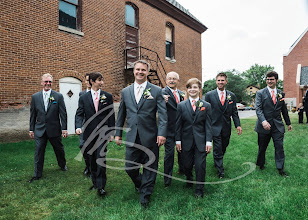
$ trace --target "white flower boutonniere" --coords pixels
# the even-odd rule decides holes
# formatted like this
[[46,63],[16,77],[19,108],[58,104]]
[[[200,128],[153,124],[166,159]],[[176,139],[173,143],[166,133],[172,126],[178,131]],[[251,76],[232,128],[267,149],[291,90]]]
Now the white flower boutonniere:
[[151,88],[149,88],[143,91],[145,92],[143,94],[145,99],[146,98],[148,97],[151,96],[151,91],[150,93]]
[[103,103],[106,101],[107,97],[106,98],[105,94],[104,94],[100,96],[100,102]]
[[229,93],[227,96],[227,100],[230,101],[231,101],[231,95]]
[[49,97],[49,102],[51,102],[55,101],[55,98],[52,96]]

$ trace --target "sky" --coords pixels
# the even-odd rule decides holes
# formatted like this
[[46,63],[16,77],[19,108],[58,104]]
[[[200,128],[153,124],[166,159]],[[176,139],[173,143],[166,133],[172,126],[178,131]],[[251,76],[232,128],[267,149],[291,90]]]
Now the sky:
[[308,0],[176,0],[208,28],[202,35],[202,81],[213,79],[218,72],[235,69],[241,72],[245,71],[255,64],[264,65],[271,65],[278,74],[280,79],[283,79],[283,55],[286,54],[291,46],[308,27]]

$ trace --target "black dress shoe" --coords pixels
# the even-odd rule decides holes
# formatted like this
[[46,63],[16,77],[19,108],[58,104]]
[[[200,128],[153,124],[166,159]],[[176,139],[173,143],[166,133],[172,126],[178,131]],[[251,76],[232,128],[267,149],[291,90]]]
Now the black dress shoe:
[[186,188],[193,188],[193,184],[191,183],[186,183],[185,189]]
[[96,189],[97,189],[93,184],[89,189],[90,191]]
[[39,177],[33,177],[29,180],[27,181],[30,183],[31,183],[36,180],[39,180],[41,178]]
[[147,202],[142,202],[140,203],[142,208],[147,209],[149,205],[149,201],[145,201]]
[[67,171],[68,169],[66,165],[63,167],[61,167],[62,172],[63,171]]
[[106,191],[103,189],[98,189],[98,192],[97,190],[98,195],[102,197],[106,195]]
[[223,179],[224,177],[224,173],[218,173],[218,177],[219,179]]
[[279,171],[279,175],[283,176],[284,177],[289,177],[289,175],[281,169],[282,170],[277,170]]

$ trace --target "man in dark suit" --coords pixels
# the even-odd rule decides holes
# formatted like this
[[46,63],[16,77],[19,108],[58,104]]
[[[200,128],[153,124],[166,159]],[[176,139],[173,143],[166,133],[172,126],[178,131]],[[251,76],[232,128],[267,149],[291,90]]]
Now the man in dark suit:
[[[121,145],[122,131],[118,128],[122,128],[127,118],[126,149],[126,160],[125,167],[126,171],[134,183],[136,191],[140,191],[140,200],[141,206],[145,208],[148,206],[155,183],[158,166],[159,152],[159,147],[165,143],[167,126],[167,114],[166,105],[160,88],[146,81],[151,66],[144,60],[139,60],[134,63],[134,72],[135,82],[131,85],[123,89],[122,91],[116,126],[117,127],[115,140],[118,145]],[[143,174],[140,174],[141,163],[143,166]],[[158,111],[158,128],[157,125],[156,114]]]
[[184,166],[184,170],[188,183],[185,185],[189,188],[192,188],[193,174],[192,175],[193,164],[195,167],[196,179],[197,183],[196,184],[195,195],[198,199],[200,197],[202,198],[204,194],[204,186],[206,170],[206,157],[208,153],[210,153],[212,146],[211,112],[211,106],[209,103],[199,99],[199,95],[202,90],[202,82],[196,78],[193,78],[188,80],[186,86],[189,99],[178,104],[176,118],[176,146],[178,151],[182,152],[182,157]]
[[[87,176],[90,177],[90,163],[88,155],[86,151],[83,151],[83,156],[85,163],[86,166],[83,173]],[[79,97],[85,94],[91,90],[91,86],[89,82],[89,77],[90,73],[86,73],[85,75],[85,79],[86,89],[82,91],[79,93]],[[83,135],[83,133],[82,132],[79,136],[79,145],[80,149],[82,149],[84,144]]]
[[[164,144],[165,149],[164,164],[164,174],[172,177],[174,161],[175,141],[176,114],[177,108],[178,103],[184,100],[185,94],[181,91],[176,88],[179,82],[179,77],[178,73],[174,72],[169,72],[166,76],[166,83],[167,85],[162,91],[166,104],[168,117],[167,136],[165,146]],[[178,157],[179,173],[184,174],[183,163],[181,160],[181,154],[182,153],[178,152]],[[164,176],[164,181],[165,187],[170,186],[171,182],[171,178]]]
[[278,81],[278,74],[274,71],[268,71],[266,78],[267,87],[261,90],[256,93],[255,106],[258,119],[256,123],[255,130],[258,134],[258,142],[259,148],[257,160],[256,164],[263,170],[265,163],[265,155],[267,147],[272,137],[275,149],[275,160],[278,171],[281,176],[289,176],[283,171],[284,166],[285,156],[283,146],[283,141],[285,130],[285,128],[281,117],[281,113],[285,121],[288,126],[288,130],[291,131],[292,129],[291,123],[289,117],[287,108],[284,99],[285,94],[280,90],[275,87]]
[[43,169],[45,152],[48,139],[53,147],[59,165],[62,171],[66,171],[67,169],[64,149],[63,145],[61,141],[61,133],[64,138],[67,137],[67,116],[66,109],[63,96],[59,93],[52,90],[51,89],[53,78],[48,72],[42,76],[41,84],[43,87],[43,91],[38,92],[33,95],[32,96],[30,111],[30,129],[29,134],[30,138],[34,138],[36,146],[35,155],[35,172],[34,176],[29,181],[30,183],[41,178]]
[[216,77],[216,81],[217,89],[213,90],[209,92],[205,95],[205,100],[211,104],[212,108],[212,119],[213,141],[213,150],[214,164],[217,169],[218,173],[218,178],[222,179],[224,176],[223,158],[227,148],[229,144],[231,132],[231,116],[237,131],[238,135],[241,135],[242,129],[240,125],[240,121],[236,105],[236,97],[232,92],[225,89],[227,82],[227,75],[224,73],[219,73]]
[[304,102],[303,100],[304,104],[304,108],[306,115],[306,121],[307,119],[306,123],[308,123],[308,88],[307,86],[304,97]]
[[[115,121],[112,95],[102,90],[101,90],[103,83],[103,77],[101,73],[97,72],[89,73],[89,82],[91,86],[91,90],[79,98],[78,108],[76,112],[75,120],[76,134],[81,135],[79,134],[83,133],[84,144],[83,149],[88,155],[90,163],[90,171],[93,185],[89,189],[97,189],[98,195],[101,196],[105,196],[106,194],[105,188],[107,179],[106,174],[106,159],[107,145],[109,140],[112,141],[113,137]],[[82,132],[82,126],[85,131]]]

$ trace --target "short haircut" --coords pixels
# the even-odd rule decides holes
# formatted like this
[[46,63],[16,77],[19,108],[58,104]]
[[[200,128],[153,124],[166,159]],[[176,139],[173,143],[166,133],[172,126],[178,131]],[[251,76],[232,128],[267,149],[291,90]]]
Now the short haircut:
[[266,79],[268,77],[275,77],[276,80],[278,80],[278,73],[274,71],[268,71],[266,75]]
[[186,88],[191,88],[193,84],[198,84],[199,88],[202,88],[202,84],[200,80],[196,78],[192,78],[188,80],[186,84]]
[[103,75],[99,72],[91,72],[93,73],[89,73],[89,84],[92,86],[91,80],[94,82],[99,78],[103,79]]
[[150,71],[150,65],[147,61],[143,60],[138,60],[133,63],[134,69],[135,69],[136,64],[139,63],[147,65],[147,69],[149,73]]
[[224,72],[221,72],[216,75],[216,79],[219,77],[225,77],[226,81],[228,77],[227,76]]
[[179,80],[179,74],[173,71],[172,71],[168,73],[167,72],[166,79],[167,79],[170,74],[175,74],[178,80]]
[[41,79],[43,82],[45,78],[50,77],[51,77],[51,78],[53,82],[53,77],[50,73],[46,73],[42,75]]

